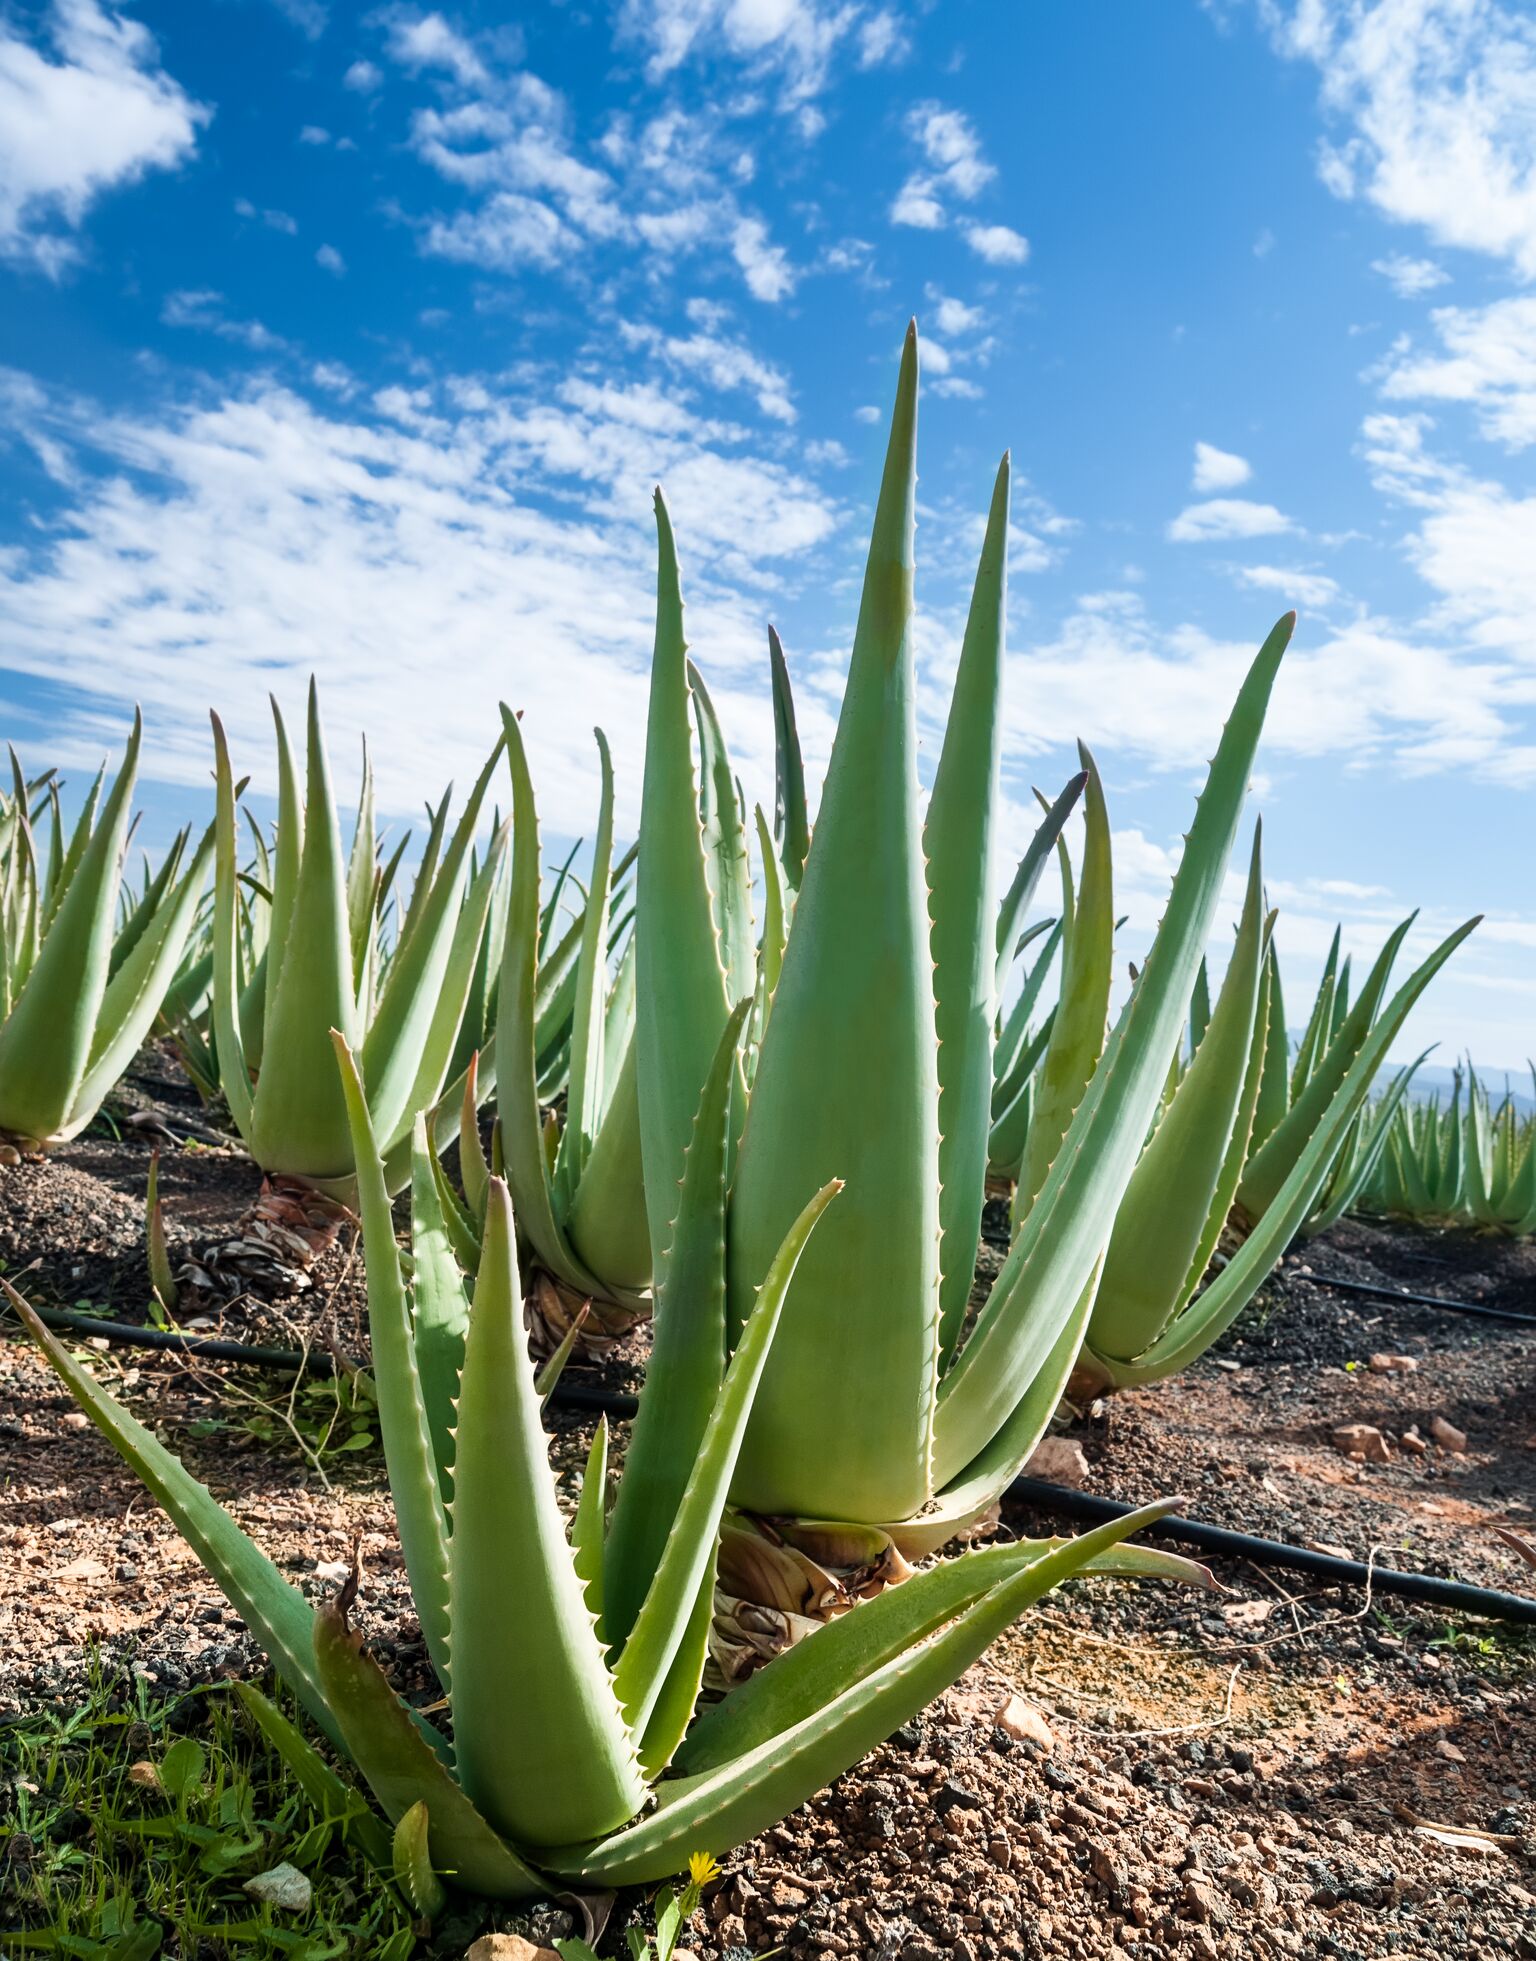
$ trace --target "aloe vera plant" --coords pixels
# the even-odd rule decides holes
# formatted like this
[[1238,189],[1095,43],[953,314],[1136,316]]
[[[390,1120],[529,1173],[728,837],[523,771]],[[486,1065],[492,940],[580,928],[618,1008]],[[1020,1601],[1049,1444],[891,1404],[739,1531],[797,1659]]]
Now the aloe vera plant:
[[[392,868],[377,866],[368,773],[350,864],[344,858],[314,684],[310,685],[305,793],[277,704],[278,816],[265,893],[265,947],[255,966],[242,959],[234,778],[222,724],[213,716],[217,790],[212,1010],[220,1083],[237,1129],[262,1171],[300,1180],[340,1197],[352,1190],[351,1140],[345,1105],[331,1060],[330,1029],[339,1029],[357,1044],[396,1189],[407,1181],[413,1116],[430,1108],[435,1135],[445,1140],[457,1123],[463,1083],[448,1079],[475,979],[505,846],[504,826],[470,877],[474,833],[503,746],[499,738],[440,857],[433,851],[384,964],[376,927],[379,895]],[[479,1074],[482,1091],[490,1089],[494,1071],[488,1063]]]
[[724,1200],[737,1050],[749,1003],[727,1018],[697,1111],[660,1290],[658,1342],[615,1507],[607,1509],[607,1429],[595,1433],[573,1519],[561,1516],[523,1324],[513,1218],[505,1184],[491,1180],[472,1305],[446,1233],[423,1119],[414,1128],[411,1278],[394,1240],[385,1168],[356,1061],[339,1035],[335,1042],[356,1155],[379,1412],[402,1549],[426,1643],[454,1716],[452,1738],[400,1700],[347,1623],[359,1576],[316,1612],[166,1449],[109,1396],[13,1293],[37,1340],[87,1412],[165,1506],[319,1727],[355,1762],[396,1831],[392,1857],[414,1897],[428,1898],[437,1875],[491,1897],[530,1897],[559,1882],[607,1886],[656,1880],[679,1870],[691,1854],[726,1851],[806,1800],[956,1678],[1034,1599],[1081,1569],[1205,1579],[1188,1561],[1119,1543],[1168,1509],[1152,1506],[1073,1541],[999,1545],[935,1567],[853,1611],[695,1719],[711,1606],[717,1532],[738,1451],[797,1265],[838,1194],[835,1181],[810,1195],[769,1262],[752,1313],[727,1361]]
[[[925,811],[919,792],[911,626],[918,351],[914,329],[905,349],[844,702],[822,798],[757,1049],[735,1090],[742,1128],[729,1203],[729,1339],[747,1327],[758,1282],[800,1204],[794,1181],[844,1177],[847,1189],[803,1256],[748,1424],[731,1496],[745,1511],[869,1525],[915,1553],[930,1550],[987,1507],[1039,1440],[1078,1354],[1115,1216],[1155,1114],[1214,915],[1271,686],[1293,622],[1283,619],[1260,650],[1216,753],[1158,938],[1108,1042],[1073,988],[1051,1088],[1059,1148],[1045,1151],[1015,1243],[988,1301],[961,1343],[992,1119],[997,933],[993,881],[1009,466],[998,472],[937,777]],[[731,1002],[736,902],[709,849],[691,743],[692,693],[674,539],[659,503],[660,567],[637,890],[637,1057],[641,1140],[653,1246],[666,1246],[691,1115]],[[1096,927],[1094,961],[1107,961],[1106,934]]]
[[[122,875],[142,733],[138,714],[113,786],[103,795],[105,771],[98,775],[66,840],[54,778],[28,783],[12,751],[13,792],[0,802],[0,1130],[26,1147],[44,1148],[73,1138],[88,1124],[143,1042],[181,960],[207,874],[212,833],[193,851],[186,832],[178,837],[136,898],[122,893]],[[38,850],[35,821],[46,813],[50,829],[46,858]]]
[[1464,1071],[1456,1069],[1449,1103],[1436,1094],[1416,1105],[1389,1090],[1369,1116],[1380,1143],[1348,1196],[1362,1208],[1433,1222],[1476,1226],[1522,1238],[1536,1231],[1536,1116],[1521,1111],[1509,1089],[1496,1105],[1469,1060]]
[[[1215,1009],[1200,1016],[1191,1032],[1199,1036],[1191,1061],[1167,1099],[1117,1212],[1074,1384],[1088,1393],[1170,1377],[1196,1359],[1234,1322],[1303,1224],[1329,1209],[1328,1183],[1351,1143],[1383,1056],[1426,986],[1477,922],[1472,920],[1447,937],[1374,1018],[1272,1197],[1225,1264],[1201,1287],[1244,1174],[1271,1043],[1272,989],[1271,918],[1264,915],[1259,834],[1256,830],[1242,919]],[[1400,1096],[1412,1071],[1400,1071],[1391,1092]]]

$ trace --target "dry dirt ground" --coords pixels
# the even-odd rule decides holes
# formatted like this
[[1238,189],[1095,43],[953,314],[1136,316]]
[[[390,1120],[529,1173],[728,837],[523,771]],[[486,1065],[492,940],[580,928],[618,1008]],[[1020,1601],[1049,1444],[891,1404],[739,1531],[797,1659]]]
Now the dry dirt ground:
[[[734,1856],[689,1933],[695,1954],[873,1955],[919,1961],[1072,1956],[1504,1956],[1536,1956],[1536,1639],[1525,1633],[1230,1562],[1217,1565],[1218,1593],[1096,1581],[1071,1585],[1033,1612],[939,1703],[822,1796]],[[1178,1380],[1081,1413],[1067,1428],[1089,1460],[1089,1489],[1132,1500],[1182,1491],[1188,1512],[1241,1529],[1530,1593],[1536,1577],[1491,1527],[1536,1534],[1536,1346],[1532,1332],[1328,1292],[1319,1277],[1345,1275],[1536,1311],[1536,1252],[1495,1241],[1349,1222],[1292,1258],[1223,1349]],[[141,1488],[13,1329],[0,1333],[0,1716],[80,1698],[90,1645],[107,1663],[134,1667],[164,1693],[263,1667],[240,1623]],[[331,1587],[358,1538],[369,1569],[361,1624],[402,1690],[424,1701],[434,1696],[404,1584],[378,1451],[328,1454],[321,1474],[284,1427],[281,1383],[246,1372],[81,1343],[101,1377],[179,1449],[273,1557],[309,1590]],[[42,1301],[143,1320],[142,1196],[149,1141],[129,1132],[121,1143],[85,1139],[50,1163],[0,1172],[0,1258]],[[214,1330],[250,1338],[305,1337],[365,1354],[359,1269],[344,1232],[295,1293],[206,1303]],[[236,1153],[167,1149],[162,1178],[177,1259],[232,1241],[258,1180]],[[1357,1422],[1389,1437],[1389,1461],[1359,1464],[1339,1453],[1332,1432]],[[1466,1450],[1401,1445],[1410,1428],[1428,1440],[1436,1416],[1466,1433]],[[576,1464],[589,1418],[559,1415],[556,1460]],[[1002,1530],[1061,1531],[1060,1521],[1005,1510]],[[1016,1696],[1031,1734],[1017,1739],[995,1717]],[[1412,1357],[1415,1370],[1373,1373],[1373,1353]],[[628,1387],[636,1356],[618,1355],[603,1379]]]

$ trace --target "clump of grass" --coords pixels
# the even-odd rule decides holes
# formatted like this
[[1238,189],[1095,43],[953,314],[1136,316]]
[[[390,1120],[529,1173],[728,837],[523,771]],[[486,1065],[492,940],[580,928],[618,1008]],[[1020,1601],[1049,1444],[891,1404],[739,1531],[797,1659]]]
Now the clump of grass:
[[[222,1684],[171,1701],[153,1700],[143,1679],[104,1668],[97,1658],[83,1705],[67,1713],[31,1713],[0,1730],[0,1916],[6,1954],[48,1953],[94,1961],[202,1961],[236,1955],[247,1961],[326,1961],[349,1954],[405,1961],[417,1948],[417,1929],[396,1890],[371,1869],[339,1820],[321,1815]],[[310,1882],[310,1901],[304,1910],[284,1910],[251,1898],[244,1882],[281,1864],[292,1866]]]

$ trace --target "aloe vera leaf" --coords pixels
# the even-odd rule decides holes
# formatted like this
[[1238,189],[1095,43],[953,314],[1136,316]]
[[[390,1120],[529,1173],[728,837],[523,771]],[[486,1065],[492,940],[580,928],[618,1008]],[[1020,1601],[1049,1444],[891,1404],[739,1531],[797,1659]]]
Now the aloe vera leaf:
[[1387,1050],[1426,986],[1479,921],[1475,917],[1451,933],[1404,983],[1376,1021],[1321,1122],[1312,1133],[1281,1188],[1231,1260],[1158,1341],[1128,1363],[1114,1363],[1116,1383],[1156,1381],[1188,1365],[1220,1336],[1247,1304],[1300,1224],[1324,1179],[1341,1140],[1369,1092],[1370,1084]]
[[750,1510],[865,1520],[913,1511],[929,1497],[927,1449],[937,1379],[939,1175],[938,1086],[929,923],[922,861],[911,624],[918,357],[915,330],[908,329],[843,707],[771,1015],[758,1059],[734,1183],[728,1258],[730,1323],[739,1328],[807,1185],[850,1176],[836,1215],[803,1260],[753,1409],[732,1499]]
[[465,1007],[506,836],[499,830],[478,873],[471,880],[466,865],[486,795],[500,759],[502,742],[498,740],[475,782],[407,944],[396,948],[371,1026],[366,1030],[359,1058],[379,1139],[387,1145],[410,1126],[416,1112],[434,1099],[441,1090]]
[[1266,961],[1270,1010],[1264,1064],[1253,1128],[1253,1148],[1257,1148],[1271,1135],[1289,1108],[1289,1055],[1283,992],[1277,950],[1271,936]]
[[799,889],[810,840],[804,769],[798,734],[791,683],[782,644],[776,629],[769,625],[768,632],[775,730],[776,773],[775,824],[785,882],[793,893]]
[[1017,1091],[1017,1083],[1009,1080],[1028,1036],[1030,1019],[1048,968],[1060,943],[1061,921],[1047,918],[1038,921],[1019,936],[1015,946],[1015,956],[1020,958],[1034,942],[1044,936],[1046,941],[1026,970],[1019,992],[1003,1017],[993,1052],[993,1071],[994,1083],[991,1104],[992,1114],[996,1116]]
[[354,986],[361,993],[361,982],[373,952],[377,855],[374,778],[366,741],[363,737],[360,797],[351,850],[347,862],[345,889]]
[[428,1652],[444,1689],[449,1688],[448,1537],[438,1462],[417,1367],[416,1341],[394,1230],[389,1193],[358,1065],[342,1034],[335,1033],[333,1043],[351,1129],[366,1270],[369,1327],[381,1431],[402,1553]]
[[752,1408],[781,1318],[787,1293],[817,1223],[842,1186],[835,1179],[822,1187],[797,1215],[768,1266],[755,1305],[730,1360],[646,1594],[614,1669],[613,1688],[633,1735],[643,1736],[687,1630],[697,1598],[713,1559],[720,1521]]
[[443,1504],[451,1501],[454,1414],[469,1318],[469,1299],[443,1211],[425,1117],[419,1117],[414,1131],[411,1162],[413,1286],[413,1337],[417,1375]]
[[499,1831],[530,1846],[609,1831],[635,1816],[647,1794],[574,1563],[552,1478],[522,1315],[511,1206],[504,1183],[494,1179],[488,1193],[484,1238],[459,1395],[450,1553],[456,1755],[464,1790]]
[[[261,1026],[269,1026],[277,989],[291,929],[305,833],[305,810],[290,738],[277,701],[273,696],[270,701],[274,723],[278,779],[278,810],[272,857],[268,954],[262,986]],[[248,1059],[253,1069],[259,1066],[260,1050],[255,1045]]]
[[750,888],[751,876],[746,834],[723,732],[711,696],[696,666],[690,661],[686,667],[699,753],[700,830],[726,994],[732,1002],[752,993],[755,980],[755,955]]
[[1150,1343],[1184,1303],[1201,1272],[1190,1273],[1208,1221],[1249,1076],[1265,946],[1260,829],[1256,827],[1240,926],[1215,1012],[1169,1106],[1140,1157],[1117,1212],[1087,1339],[1093,1348],[1133,1356]]
[[1322,1211],[1313,1213],[1306,1221],[1307,1236],[1314,1236],[1333,1225],[1353,1204],[1378,1163],[1393,1121],[1414,1076],[1432,1051],[1432,1047],[1422,1051],[1418,1057],[1398,1070],[1371,1116],[1360,1142],[1351,1176],[1334,1191]]
[[579,955],[573,1012],[567,1105],[554,1177],[556,1209],[568,1217],[603,1114],[599,1100],[603,1075],[604,1010],[607,991],[606,944],[608,927],[613,825],[613,770],[606,737],[600,729],[594,732],[599,752],[601,791],[599,817]]
[[289,929],[276,985],[267,1009],[262,1065],[254,1093],[249,1148],[263,1169],[301,1177],[342,1178],[350,1171],[351,1135],[329,1035],[334,1028],[354,1042],[357,1019],[339,827],[321,726],[317,690],[311,682],[307,740],[307,795],[304,840]]
[[626,1830],[596,1845],[557,1848],[545,1856],[552,1871],[613,1886],[644,1882],[677,1871],[691,1850],[723,1851],[744,1841],[812,1796],[952,1683],[1027,1607],[1102,1551],[1168,1513],[1172,1501],[1145,1508],[1072,1541],[997,1584],[919,1646],[896,1655],[819,1706],[805,1705],[793,1725],[717,1768],[660,1785],[655,1809]]
[[573,1202],[567,1225],[569,1243],[582,1268],[600,1277],[602,1295],[625,1306],[642,1307],[644,1293],[651,1283],[651,1245],[643,1182],[635,1045],[632,1034],[624,1048],[622,1065]]
[[1064,907],[1065,931],[1059,1000],[1052,1034],[1036,1074],[1034,1104],[1019,1182],[1017,1209],[1022,1216],[1039,1192],[1105,1047],[1113,963],[1114,916],[1109,822],[1099,774],[1088,749],[1078,746],[1088,781],[1083,794],[1084,828],[1082,869],[1074,906]]
[[1028,1387],[1019,1337],[1030,1322],[1043,1316],[1053,1336],[1073,1314],[1102,1254],[1161,1092],[1167,1061],[1179,1038],[1193,981],[1216,912],[1268,699],[1296,617],[1288,613],[1273,629],[1248,672],[1218,745],[1156,939],[1037,1199],[1025,1220],[960,1358],[942,1385],[935,1435],[935,1479],[942,1487],[994,1438]]
[[1385,995],[1391,968],[1416,915],[1410,915],[1389,936],[1335,1040],[1314,1058],[1305,1081],[1283,1120],[1249,1159],[1238,1188],[1237,1203],[1250,1218],[1256,1218],[1271,1203],[1300,1153],[1304,1141],[1314,1132],[1365,1041]]
[[183,957],[213,853],[213,834],[210,828],[182,879],[162,902],[157,915],[108,984],[100,1003],[87,1069],[74,1094],[66,1121],[57,1134],[62,1140],[78,1134],[87,1125],[149,1035],[165,993]]
[[99,1012],[107,987],[119,874],[142,736],[142,720],[138,710],[115,782],[102,807],[100,819],[80,849],[66,887],[0,1034],[0,1130],[46,1142],[55,1136],[68,1118],[89,1062]]
[[575,1255],[555,1208],[535,1074],[534,1019],[539,906],[539,834],[536,804],[520,724],[504,704],[502,718],[513,785],[513,871],[498,1001],[497,1048],[498,1101],[508,1182],[521,1231],[549,1271],[585,1293],[606,1294],[604,1285]]
[[1313,1006],[1292,1069],[1289,1102],[1293,1103],[1305,1087],[1315,1062],[1325,1049],[1340,950],[1341,927],[1335,927]]
[[741,1003],[727,1022],[703,1089],[683,1173],[671,1239],[658,1277],[654,1344],[626,1454],[605,1555],[603,1639],[616,1652],[628,1638],[652,1582],[719,1397],[726,1364],[726,1195],[729,1113],[735,1058],[748,1003]]
[[267,1696],[249,1682],[236,1680],[230,1686],[268,1744],[276,1751],[315,1810],[328,1822],[340,1824],[347,1839],[357,1847],[374,1870],[387,1876],[392,1872],[391,1836],[362,1796],[336,1774],[300,1731]]
[[[40,928],[46,934],[57,915],[92,838],[98,828],[97,814],[105,781],[106,767],[104,763],[92,781],[62,856],[50,849],[49,876],[44,890]],[[52,807],[57,815],[57,794],[55,789]],[[107,814],[103,811],[101,822],[108,822]]]
[[421,859],[401,926],[397,946],[397,953],[407,945],[415,930],[433,887],[451,800],[451,789],[445,792],[436,807],[427,803],[428,831]]
[[654,1782],[671,1762],[690,1725],[698,1701],[709,1656],[710,1636],[713,1623],[718,1552],[718,1544],[713,1547],[690,1615],[638,1746],[642,1770],[648,1782]]
[[392,1843],[392,1871],[400,1891],[416,1915],[429,1921],[439,1914],[446,1903],[447,1895],[432,1865],[429,1849],[429,1810],[424,1800],[417,1800],[396,1822]]
[[[480,1256],[480,1226],[455,1191],[443,1167],[431,1122],[426,1125],[425,1143],[444,1229],[458,1266],[468,1275],[477,1272]],[[393,1184],[386,1165],[386,1184]]]
[[459,1141],[459,1159],[460,1175],[467,1208],[477,1215],[483,1210],[484,1192],[491,1172],[480,1135],[478,1116],[478,1049],[470,1055],[465,1076],[464,1091],[460,1106]]
[[1047,810],[1018,866],[998,911],[996,934],[996,958],[994,990],[999,1000],[1004,992],[1008,970],[1013,960],[1022,922],[1051,851],[1057,843],[1074,806],[1088,783],[1086,771],[1073,775]]
[[497,1898],[528,1898],[547,1892],[547,1881],[498,1835],[455,1778],[373,1660],[363,1652],[360,1637],[348,1628],[342,1608],[332,1599],[315,1615],[314,1646],[316,1667],[332,1703],[346,1747],[392,1825],[416,1803],[426,1803],[429,1820],[429,1845],[434,1868],[470,1891]]
[[[185,827],[175,838],[152,876],[146,876],[143,892],[128,911],[115,937],[109,963],[109,983],[138,944],[160,910],[167,893],[178,876],[189,835]],[[120,905],[125,902],[127,895],[120,893]]]
[[699,792],[695,776],[682,597],[674,539],[664,500],[658,490],[655,502],[658,536],[657,618],[649,700],[637,884],[636,949],[636,1062],[643,1177],[654,1269],[666,1247],[684,1157],[703,1085],[729,1012],[699,820]]
[[608,1418],[602,1416],[595,1430],[585,1465],[577,1507],[572,1522],[570,1537],[574,1566],[584,1591],[587,1608],[594,1622],[600,1622],[604,1611],[605,1581],[604,1566],[609,1448]]
[[78,1364],[10,1284],[0,1279],[5,1291],[48,1360],[87,1415],[156,1498],[263,1647],[313,1719],[334,1743],[342,1739],[312,1659],[314,1610],[212,1496],[164,1446]]
[[996,1001],[995,962],[987,931],[996,905],[993,867],[1000,773],[1000,701],[1004,652],[1010,464],[1006,453],[997,472],[945,733],[923,834],[931,931],[938,1077],[941,1352],[948,1358],[959,1336],[974,1276],[986,1174]]

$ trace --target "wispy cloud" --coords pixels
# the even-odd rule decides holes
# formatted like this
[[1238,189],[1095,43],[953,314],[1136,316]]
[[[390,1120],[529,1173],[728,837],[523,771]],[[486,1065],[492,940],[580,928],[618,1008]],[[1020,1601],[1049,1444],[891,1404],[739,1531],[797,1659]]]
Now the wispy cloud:
[[54,0],[46,16],[49,50],[35,44],[12,18],[0,19],[0,257],[27,263],[56,278],[79,254],[78,232],[91,205],[101,196],[154,170],[173,169],[193,155],[198,130],[210,120],[212,110],[194,101],[161,66],[154,38],[140,23],[89,0]]
[[1400,342],[1389,359],[1381,379],[1382,393],[1390,399],[1458,402],[1474,407],[1482,434],[1515,450],[1536,443],[1536,297],[1508,298],[1480,308],[1446,307],[1434,309],[1429,318],[1442,347],[1439,353],[1423,353],[1408,342]]
[[1526,278],[1536,278],[1536,149],[1530,138],[1536,107],[1536,19],[1526,7],[1495,0],[1259,0],[1281,52],[1317,64],[1325,108],[1349,133],[1322,146],[1318,162],[1325,185],[1339,197],[1363,197],[1392,220],[1423,226],[1438,243],[1505,258]]
[[1372,261],[1371,269],[1385,279],[1399,297],[1405,299],[1418,298],[1448,282],[1450,276],[1439,263],[1426,258],[1417,258],[1398,253]]

